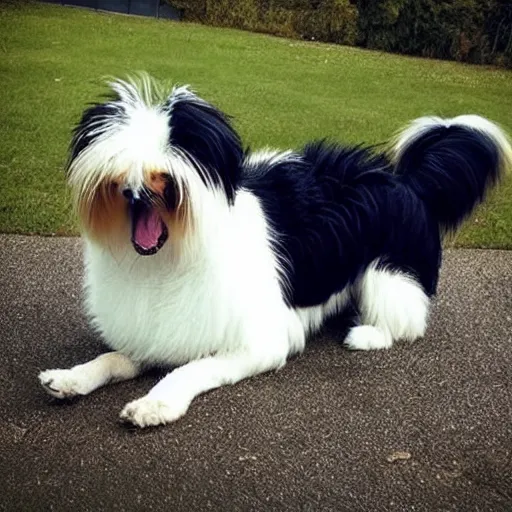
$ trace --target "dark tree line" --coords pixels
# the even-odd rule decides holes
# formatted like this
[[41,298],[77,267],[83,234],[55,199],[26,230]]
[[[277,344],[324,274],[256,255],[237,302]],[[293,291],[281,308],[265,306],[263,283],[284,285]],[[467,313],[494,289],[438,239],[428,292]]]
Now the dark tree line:
[[449,1],[429,0],[361,0],[357,2],[359,16],[358,44],[366,47],[410,54],[480,63],[493,63],[512,66],[512,2],[508,0],[453,0]]
[[219,26],[227,26],[291,37],[323,41],[422,56],[512,67],[512,0],[166,0],[172,5],[182,10],[186,19]]

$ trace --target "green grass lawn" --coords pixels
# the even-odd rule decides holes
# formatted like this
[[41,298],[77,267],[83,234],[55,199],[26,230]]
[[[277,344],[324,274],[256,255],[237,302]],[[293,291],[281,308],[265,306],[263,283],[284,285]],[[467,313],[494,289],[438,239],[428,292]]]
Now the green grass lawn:
[[[252,146],[294,147],[311,138],[328,136],[347,142],[383,143],[409,119],[423,115],[453,116],[463,113],[477,113],[495,120],[512,133],[512,72],[503,70],[392,55],[346,47],[301,42],[232,30],[118,15],[37,3],[1,3],[0,12],[0,231],[51,234],[76,233],[64,180],[63,169],[71,130],[85,105],[103,93],[105,75],[119,75],[142,70],[173,82],[191,84],[199,93],[231,114],[246,143]],[[512,248],[512,181],[511,176],[452,242],[459,246]]]

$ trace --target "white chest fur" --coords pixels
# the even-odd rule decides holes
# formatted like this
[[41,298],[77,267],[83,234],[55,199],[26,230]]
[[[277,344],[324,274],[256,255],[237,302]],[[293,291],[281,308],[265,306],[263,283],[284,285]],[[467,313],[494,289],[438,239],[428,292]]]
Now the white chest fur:
[[229,331],[235,331],[236,318],[231,318],[229,325],[219,325],[227,321],[227,312],[221,311],[226,305],[212,296],[213,282],[208,283],[208,274],[204,272],[190,272],[177,275],[165,269],[163,261],[168,254],[163,251],[154,256],[145,258],[128,254],[120,265],[109,253],[89,246],[87,258],[86,303],[94,323],[107,343],[113,348],[129,355],[135,359],[179,364],[208,354],[219,349],[219,339],[223,337],[223,347],[229,348]]

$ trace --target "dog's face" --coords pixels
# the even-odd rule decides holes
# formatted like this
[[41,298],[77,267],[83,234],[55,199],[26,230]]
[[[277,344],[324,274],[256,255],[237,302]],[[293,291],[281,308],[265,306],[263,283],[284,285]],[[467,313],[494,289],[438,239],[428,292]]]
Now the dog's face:
[[178,185],[167,169],[139,169],[135,172],[117,173],[105,177],[87,189],[79,190],[76,200],[76,204],[81,223],[88,236],[97,242],[112,247],[123,247],[129,240],[140,255],[151,255],[156,253],[167,241],[171,232],[175,242],[179,241],[186,229],[190,229],[191,217],[187,215],[190,210],[188,203],[190,199],[183,187]]
[[109,247],[122,246],[131,241],[134,249],[141,255],[154,255],[170,238],[174,244],[193,232],[194,226],[204,214],[205,194],[220,196],[228,207],[233,201],[238,180],[243,152],[240,139],[223,113],[185,88],[174,88],[168,96],[149,78],[138,81],[117,81],[111,84],[113,95],[104,103],[94,105],[85,111],[74,133],[68,170],[68,180],[74,194],[76,209],[84,230],[90,238]]

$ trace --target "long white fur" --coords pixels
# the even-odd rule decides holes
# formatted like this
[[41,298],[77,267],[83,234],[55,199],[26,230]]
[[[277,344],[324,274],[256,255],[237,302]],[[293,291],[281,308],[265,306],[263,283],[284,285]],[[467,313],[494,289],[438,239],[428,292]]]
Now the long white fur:
[[[66,370],[48,370],[39,376],[46,391],[57,397],[84,394],[108,382],[120,364],[123,369],[116,372],[118,379],[134,377],[142,365],[157,363],[180,366],[165,377],[145,396],[127,405],[120,414],[122,418],[142,427],[174,421],[185,413],[194,397],[206,391],[225,384],[231,384],[258,373],[282,367],[289,356],[303,350],[307,336],[319,329],[327,318],[344,308],[352,294],[359,298],[364,324],[351,330],[345,342],[349,348],[365,350],[387,348],[397,339],[414,339],[424,334],[428,312],[428,299],[417,282],[409,275],[371,266],[351,289],[341,290],[321,306],[290,309],[282,298],[281,287],[286,261],[278,260],[271,247],[272,232],[257,197],[245,190],[238,191],[233,206],[229,206],[223,195],[205,186],[184,156],[168,148],[169,132],[166,114],[147,88],[123,83],[116,85],[129,114],[117,122],[113,121],[96,141],[77,158],[72,167],[72,185],[81,190],[85,183],[110,177],[124,177],[131,187],[141,186],[145,167],[164,169],[186,185],[195,219],[194,228],[186,231],[185,240],[174,243],[172,236],[158,253],[150,257],[140,257],[134,251],[127,235],[124,246],[112,248],[99,245],[85,235],[86,305],[93,324],[115,353],[107,360],[97,360]],[[431,123],[423,120],[409,129],[396,144],[397,154]],[[277,160],[291,158],[292,154],[267,151],[251,158]],[[190,93],[185,89],[177,89],[174,101]],[[481,127],[481,121],[459,118],[459,122],[470,122]]]

